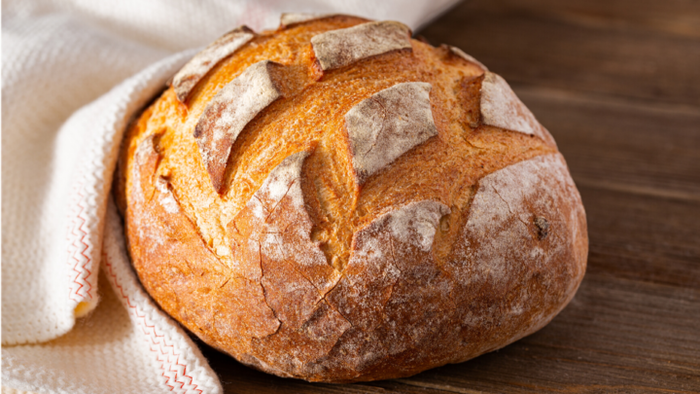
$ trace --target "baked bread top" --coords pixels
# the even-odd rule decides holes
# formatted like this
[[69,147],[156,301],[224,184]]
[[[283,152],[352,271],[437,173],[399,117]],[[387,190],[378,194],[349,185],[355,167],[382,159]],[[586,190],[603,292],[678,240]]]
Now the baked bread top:
[[405,376],[445,363],[462,361],[505,345],[544,326],[572,298],[585,270],[587,243],[585,216],[580,198],[553,140],[501,77],[455,47],[434,47],[410,38],[410,30],[398,22],[374,22],[345,15],[294,15],[284,15],[279,30],[257,33],[245,27],[235,29],[203,50],[175,75],[171,86],[129,127],[122,150],[114,191],[124,215],[131,259],[145,287],[163,309],[211,345],[229,353],[244,363],[279,375],[326,381],[355,381]]

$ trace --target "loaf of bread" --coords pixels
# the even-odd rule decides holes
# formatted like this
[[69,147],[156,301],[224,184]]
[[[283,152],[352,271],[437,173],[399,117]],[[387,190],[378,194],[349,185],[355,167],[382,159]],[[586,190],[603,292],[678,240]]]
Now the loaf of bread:
[[585,215],[579,194],[554,141],[502,78],[456,47],[434,47],[411,38],[411,30],[398,22],[375,22],[351,16],[286,14],[278,30],[257,33],[245,27],[237,28],[204,49],[174,76],[169,88],[132,123],[123,142],[114,190],[124,219],[130,257],[144,287],[165,311],[208,344],[252,367],[281,376],[328,382],[348,382],[403,377],[444,364],[461,362],[504,346],[542,328],[572,299],[585,272],[588,245]]

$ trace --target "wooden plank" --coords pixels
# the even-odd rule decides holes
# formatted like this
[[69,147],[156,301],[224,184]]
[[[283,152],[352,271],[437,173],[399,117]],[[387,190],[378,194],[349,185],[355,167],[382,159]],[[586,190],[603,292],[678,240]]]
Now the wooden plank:
[[[557,13],[574,12],[562,2],[549,2],[544,4],[532,3],[527,11],[523,11],[523,6],[514,7],[515,2],[482,0],[470,0],[462,3],[419,32],[433,43],[445,43],[455,45],[480,60],[493,71],[502,75],[509,81],[535,84],[539,86],[663,101],[673,103],[700,105],[700,74],[697,70],[700,59],[700,40],[694,36],[700,35],[700,24],[690,26],[691,33],[685,36],[665,35],[642,29],[620,29],[617,22],[590,24],[575,23],[568,19],[550,16]],[[626,4],[634,7],[635,2],[627,0]]]
[[652,0],[569,0],[565,2],[554,0],[500,0],[499,3],[522,12],[527,12],[567,21],[571,23],[586,26],[610,28],[622,30],[645,30],[658,34],[665,34],[691,38],[700,38],[700,2],[692,0],[666,0],[662,1]]
[[[631,279],[652,283],[676,286],[680,289],[700,290],[700,206],[699,202],[666,199],[608,190],[578,187],[583,191],[582,195],[589,223],[589,237],[591,245],[589,256],[589,273],[602,274],[620,279]],[[697,335],[700,340],[700,328]]]

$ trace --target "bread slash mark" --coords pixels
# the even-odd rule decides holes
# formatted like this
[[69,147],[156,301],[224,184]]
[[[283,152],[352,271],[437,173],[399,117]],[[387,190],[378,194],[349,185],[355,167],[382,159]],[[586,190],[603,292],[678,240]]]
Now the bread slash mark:
[[412,50],[410,38],[411,32],[408,27],[398,22],[388,21],[370,22],[348,28],[329,31],[312,37],[311,41],[313,50],[320,66],[323,71],[339,68],[353,63],[362,59],[397,50]]
[[531,135],[538,137],[551,146],[557,146],[549,133],[536,119],[532,113],[515,94],[506,81],[500,76],[486,70],[481,87],[481,94],[480,105],[481,119],[483,124]]
[[261,111],[282,96],[280,90],[272,75],[272,68],[282,66],[269,60],[265,60],[251,65],[245,71],[222,88],[208,104],[195,127],[194,136],[198,144],[201,156],[212,183],[218,193],[221,189],[232,146],[243,129]]
[[193,91],[197,84],[208,72],[222,60],[231,55],[237,50],[254,38],[256,34],[248,26],[243,25],[227,33],[209,45],[203,50],[197,54],[173,77],[172,86],[175,91],[177,98],[180,102],[185,103],[189,95]]
[[310,152],[302,151],[289,156],[273,169],[260,187],[250,199],[245,207],[228,225],[233,244],[237,249],[234,253],[244,271],[246,267],[259,264],[263,274],[258,278],[265,290],[265,298],[279,320],[293,329],[300,327],[310,319],[325,294],[334,287],[340,277],[340,273],[333,269],[317,243],[311,240],[310,236],[313,224],[306,210],[301,184],[302,165]]
[[356,182],[361,185],[369,177],[414,147],[437,135],[437,131],[433,118],[430,101],[431,84],[423,82],[409,82],[397,84],[377,93],[353,107],[345,116]]

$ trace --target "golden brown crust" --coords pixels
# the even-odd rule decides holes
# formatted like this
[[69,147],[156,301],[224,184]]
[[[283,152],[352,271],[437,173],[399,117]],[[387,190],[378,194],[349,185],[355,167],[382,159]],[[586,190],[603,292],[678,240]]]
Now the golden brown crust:
[[276,63],[266,60],[250,65],[246,70],[223,87],[209,103],[200,117],[194,131],[193,136],[197,141],[202,159],[205,164],[210,178],[215,189],[219,191],[221,187],[231,149],[241,131],[252,119],[273,102],[282,96],[281,89],[276,81],[274,69],[284,67]]
[[[320,67],[311,37],[368,23],[363,19],[346,16],[326,16],[316,19],[290,18],[277,31],[259,33],[214,66],[191,89],[184,104],[170,88],[129,128],[121,154],[114,190],[124,212],[130,254],[143,285],[163,309],[208,343],[247,364],[278,375],[317,381],[349,382],[407,376],[445,363],[459,362],[503,346],[542,327],[571,299],[584,273],[587,249],[585,214],[565,164],[550,136],[499,77],[447,46],[436,48],[411,39],[410,50],[356,50],[368,54],[336,67]],[[215,129],[225,110],[210,110],[230,85],[238,92],[220,104],[233,108],[222,132],[229,134],[225,149],[202,143],[201,136]],[[242,107],[235,100],[275,92],[262,102],[248,99]],[[206,163],[208,155],[219,156],[216,170]],[[258,66],[264,79],[244,77]],[[377,147],[388,154],[381,156],[370,152]]]

